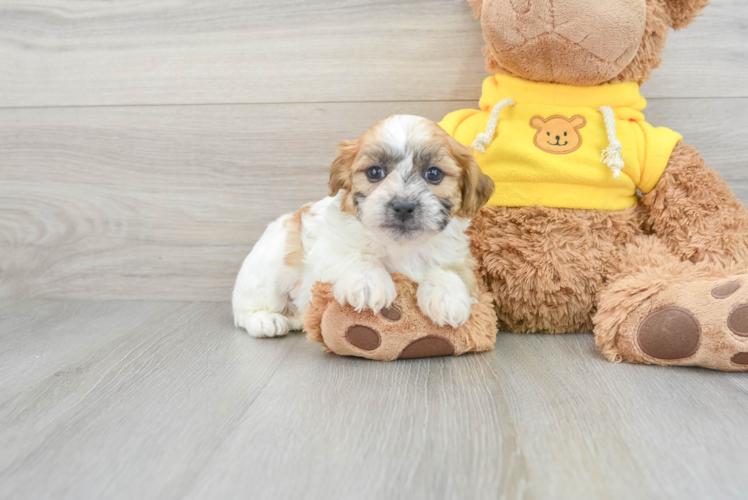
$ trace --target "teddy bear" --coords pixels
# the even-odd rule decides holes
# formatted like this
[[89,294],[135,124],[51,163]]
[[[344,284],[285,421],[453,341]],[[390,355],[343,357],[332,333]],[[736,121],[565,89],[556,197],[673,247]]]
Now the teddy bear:
[[[687,27],[709,2],[705,0],[468,0],[482,28],[487,72],[478,109],[457,110],[445,116],[440,125],[459,142],[472,146],[480,167],[497,185],[493,197],[473,220],[469,233],[480,276],[493,300],[500,330],[518,333],[592,333],[603,356],[609,361],[672,366],[697,366],[726,371],[748,371],[748,212],[725,182],[677,132],[647,123],[643,111],[647,105],[638,88],[658,66],[669,30]],[[356,314],[338,316],[340,331],[357,322]]]

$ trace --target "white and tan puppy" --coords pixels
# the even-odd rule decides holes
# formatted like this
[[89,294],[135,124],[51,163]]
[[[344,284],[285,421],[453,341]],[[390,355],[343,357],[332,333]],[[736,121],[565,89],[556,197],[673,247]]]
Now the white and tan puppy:
[[421,311],[438,325],[458,326],[467,321],[478,294],[466,230],[470,219],[489,199],[494,189],[493,182],[481,172],[469,149],[455,141],[435,123],[421,117],[397,115],[381,121],[356,141],[343,141],[330,171],[330,197],[283,216],[271,224],[245,260],[237,277],[232,300],[235,323],[257,337],[279,336],[302,327],[303,314],[311,298],[311,289],[316,281],[332,283],[335,299],[360,311],[367,308],[377,312],[390,305],[397,295],[390,273],[400,272],[418,284],[417,300]]

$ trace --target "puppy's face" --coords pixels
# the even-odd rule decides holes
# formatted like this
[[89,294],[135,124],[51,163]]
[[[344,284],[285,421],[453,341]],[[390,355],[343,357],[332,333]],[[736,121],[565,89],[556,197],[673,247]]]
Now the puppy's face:
[[339,148],[339,155],[332,165],[330,175],[330,190],[332,196],[342,189],[347,190],[342,205],[343,210],[356,216],[370,230],[391,241],[399,243],[416,242],[426,239],[445,229],[454,216],[470,218],[487,202],[493,192],[494,186],[490,178],[481,172],[470,150],[453,139],[434,122],[415,116],[395,115],[377,124],[356,141],[344,141]]

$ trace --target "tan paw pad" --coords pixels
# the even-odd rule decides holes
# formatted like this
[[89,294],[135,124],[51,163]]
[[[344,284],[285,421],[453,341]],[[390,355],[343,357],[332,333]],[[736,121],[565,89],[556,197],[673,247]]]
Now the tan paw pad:
[[396,306],[392,305],[389,307],[387,307],[381,310],[380,312],[382,316],[391,321],[395,321],[395,322],[400,320],[402,316],[401,312]]
[[723,299],[727,298],[733,294],[740,289],[741,285],[737,282],[729,282],[724,284],[719,285],[712,289],[711,294],[715,299]]
[[443,356],[450,356],[454,354],[455,350],[453,344],[449,339],[436,335],[429,335],[414,341],[404,348],[398,359],[408,359]]
[[361,325],[353,325],[346,330],[345,337],[352,345],[361,349],[369,351],[377,349],[381,343],[381,336],[377,331],[369,327]]
[[732,332],[739,336],[746,337],[748,336],[748,304],[741,304],[734,308],[730,313],[727,320],[727,326]]
[[667,307],[651,313],[643,320],[638,329],[638,342],[642,351],[652,357],[667,360],[687,358],[695,354],[699,347],[701,339],[701,327],[698,321],[690,311],[677,307]]

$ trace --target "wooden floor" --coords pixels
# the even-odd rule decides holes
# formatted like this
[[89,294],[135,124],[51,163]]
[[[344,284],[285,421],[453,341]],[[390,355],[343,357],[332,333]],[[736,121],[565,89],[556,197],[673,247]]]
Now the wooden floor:
[[[228,297],[241,262],[270,220],[326,193],[327,171],[338,141],[357,137],[375,122],[397,112],[438,119],[457,108],[476,107],[484,74],[479,27],[464,0],[0,0],[0,499],[474,499],[748,498],[748,375],[605,363],[589,335],[499,335],[495,351],[486,354],[385,364],[331,356],[299,335],[255,341],[232,326]],[[662,67],[644,87],[649,123],[671,127],[696,146],[744,202],[748,202],[744,121],[748,107],[748,1],[715,0],[693,27],[670,36]]]
[[748,488],[748,376],[689,369],[609,364],[596,350],[591,335],[500,335],[494,352],[460,357],[383,363],[332,356],[298,334],[279,339],[252,339],[233,329],[228,303],[176,302],[7,301],[0,306],[3,348],[0,354],[0,498],[183,499],[257,498],[468,499],[478,498],[575,499],[686,498],[745,499]]

